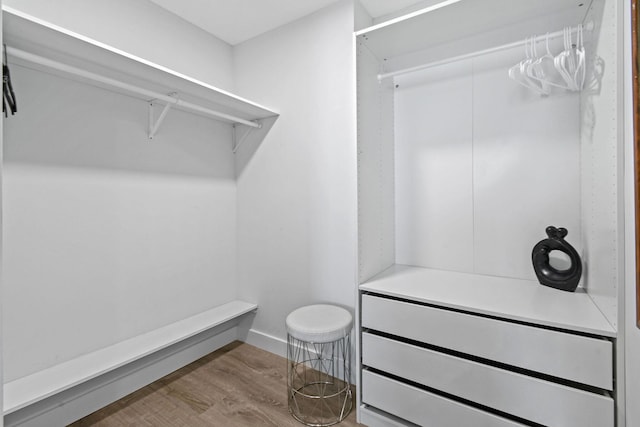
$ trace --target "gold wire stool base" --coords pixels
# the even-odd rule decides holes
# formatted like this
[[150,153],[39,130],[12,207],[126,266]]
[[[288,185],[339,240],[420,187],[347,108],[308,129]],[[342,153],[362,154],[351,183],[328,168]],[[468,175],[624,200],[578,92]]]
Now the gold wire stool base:
[[353,399],[350,381],[350,335],[336,341],[325,343],[311,343],[299,340],[288,335],[288,403],[289,411],[294,418],[305,425],[316,427],[329,426],[339,423],[347,417],[353,407]]

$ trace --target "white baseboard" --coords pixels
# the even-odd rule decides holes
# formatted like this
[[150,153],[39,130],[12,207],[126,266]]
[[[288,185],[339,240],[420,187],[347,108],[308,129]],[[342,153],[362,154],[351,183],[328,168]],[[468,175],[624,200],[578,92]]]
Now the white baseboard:
[[240,340],[261,349],[285,358],[287,357],[287,343],[285,339],[278,338],[253,329],[243,329],[241,324],[239,335]]
[[[241,324],[239,327],[239,340],[264,350],[287,359],[287,340],[269,335],[254,329],[248,329]],[[352,348],[351,374],[350,379],[351,384],[355,384],[356,377],[355,360],[353,356],[354,353]],[[342,376],[342,369],[339,368],[338,375]],[[341,362],[337,363],[340,367]]]
[[5,416],[4,426],[39,427],[50,427],[65,426],[93,412],[208,354],[238,339],[238,328],[234,325],[224,324],[197,335],[96,378]]

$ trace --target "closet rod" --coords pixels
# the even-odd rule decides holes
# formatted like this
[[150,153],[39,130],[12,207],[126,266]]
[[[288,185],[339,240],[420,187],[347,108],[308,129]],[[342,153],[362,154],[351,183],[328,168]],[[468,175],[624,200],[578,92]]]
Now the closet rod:
[[146,97],[150,100],[161,100],[168,103],[194,112],[198,112],[219,119],[227,120],[232,122],[249,126],[253,128],[260,128],[262,125],[258,123],[213,110],[164,94],[159,93],[91,72],[52,60],[11,47],[7,46],[6,51],[9,55],[30,62],[100,83],[129,92],[141,95]]
[[[526,41],[523,40],[514,42],[474,52],[453,57],[438,61],[427,63],[412,67],[386,73],[378,74],[378,80],[381,81],[387,78],[393,77],[446,64],[473,58],[475,57],[525,45]],[[550,39],[561,37],[564,35],[563,29],[562,30],[547,34]],[[589,23],[583,30],[590,31],[593,27],[593,23]],[[548,36],[546,34],[540,35],[540,39],[544,40]],[[577,32],[577,28],[572,28],[571,33]]]

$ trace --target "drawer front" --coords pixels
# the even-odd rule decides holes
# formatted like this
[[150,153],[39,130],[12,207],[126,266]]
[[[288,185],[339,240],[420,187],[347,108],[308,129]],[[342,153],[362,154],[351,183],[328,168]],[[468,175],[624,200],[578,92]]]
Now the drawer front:
[[550,382],[404,343],[364,332],[362,336],[362,364],[369,366],[464,399],[550,427],[614,427],[614,403],[612,398]]
[[362,371],[362,402],[416,424],[424,426],[453,427],[524,427],[524,425],[477,409],[397,381],[368,371]]
[[611,341],[555,331],[425,306],[368,295],[362,295],[362,326],[368,328],[491,360],[608,390],[613,390],[613,345]]

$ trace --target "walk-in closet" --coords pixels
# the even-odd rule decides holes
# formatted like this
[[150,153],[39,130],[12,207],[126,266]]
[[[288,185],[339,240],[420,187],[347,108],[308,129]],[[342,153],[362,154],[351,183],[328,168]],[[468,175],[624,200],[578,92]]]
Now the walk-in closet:
[[0,167],[0,319],[2,427],[52,427],[89,424],[178,425],[293,425],[320,419],[367,427],[640,427],[640,271],[637,266],[640,135],[636,140],[640,73],[637,0],[64,0],[1,0],[4,90]]

